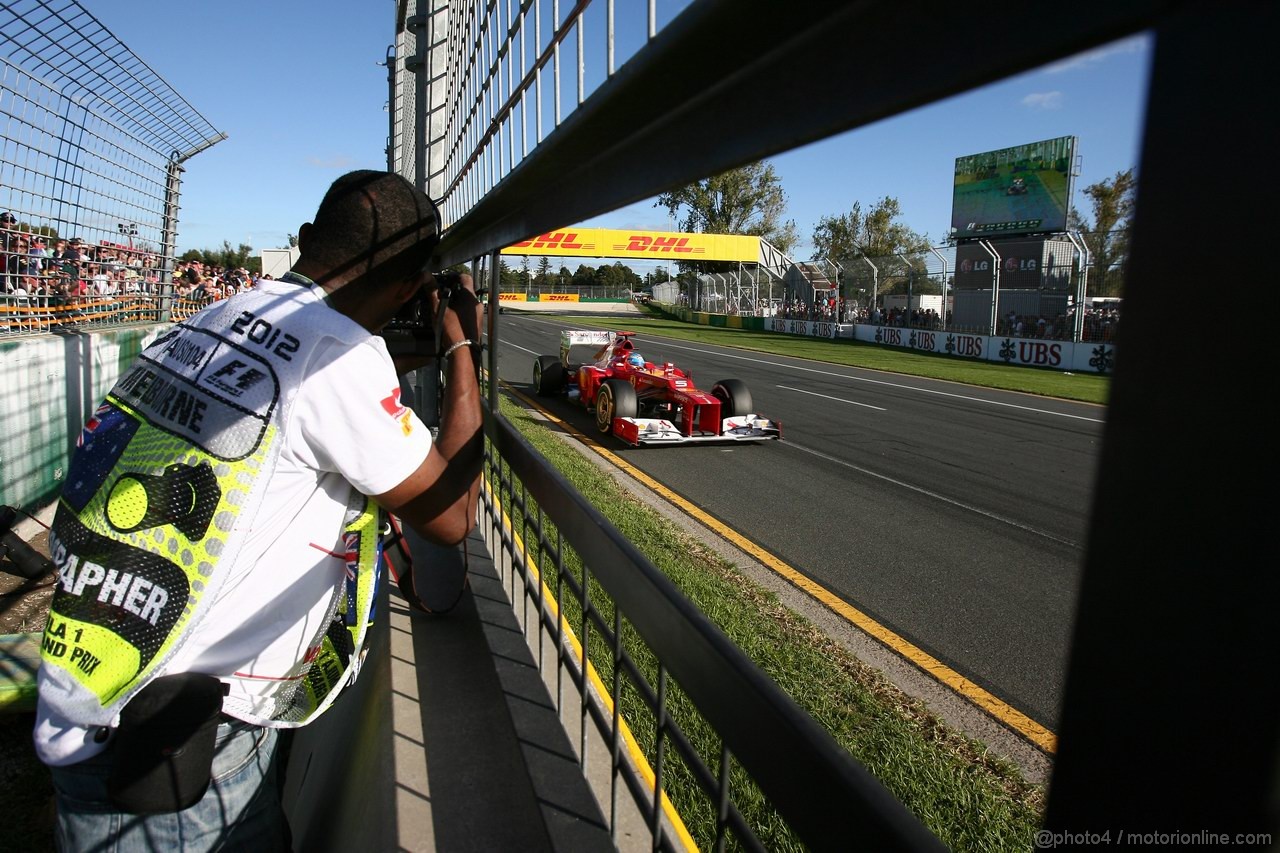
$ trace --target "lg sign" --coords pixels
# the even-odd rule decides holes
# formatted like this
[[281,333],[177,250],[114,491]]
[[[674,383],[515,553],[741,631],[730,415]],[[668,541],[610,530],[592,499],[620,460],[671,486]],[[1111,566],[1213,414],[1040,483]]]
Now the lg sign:
[[971,259],[964,259],[959,263],[960,272],[966,273],[988,271],[990,270],[990,262],[986,260],[975,261]]

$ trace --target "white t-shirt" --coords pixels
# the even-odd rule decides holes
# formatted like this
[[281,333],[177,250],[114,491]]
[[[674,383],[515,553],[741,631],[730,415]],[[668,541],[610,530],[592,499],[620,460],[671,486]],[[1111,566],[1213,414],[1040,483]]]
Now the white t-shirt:
[[[255,697],[278,686],[279,680],[299,678],[308,646],[324,626],[334,594],[346,571],[341,534],[352,487],[365,494],[381,494],[402,482],[424,461],[431,447],[430,431],[411,410],[400,404],[400,384],[384,342],[336,311],[327,313],[325,320],[349,327],[314,355],[305,379],[296,391],[270,488],[233,565],[220,567],[227,574],[209,611],[164,669],[169,673],[189,671],[213,675],[231,686],[223,711],[253,723],[266,723]],[[74,725],[40,701],[35,731],[36,752],[45,764],[62,765],[80,762],[106,747],[92,742],[96,729]],[[315,291],[288,283],[265,281],[254,293],[305,294],[305,299],[320,301]],[[205,310],[217,311],[236,304],[228,301]]]

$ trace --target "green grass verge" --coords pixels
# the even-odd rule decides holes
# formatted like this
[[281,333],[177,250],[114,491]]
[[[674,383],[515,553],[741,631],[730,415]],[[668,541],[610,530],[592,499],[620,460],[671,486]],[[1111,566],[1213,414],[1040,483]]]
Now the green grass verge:
[[1081,374],[1057,370],[1013,366],[842,339],[832,340],[777,333],[702,326],[668,318],[651,308],[645,314],[611,317],[555,315],[556,322],[618,330],[633,329],[641,335],[648,334],[769,353],[812,359],[830,363],[927,377],[987,387],[1105,405],[1110,389],[1110,376]]
[[[927,709],[843,649],[809,621],[790,610],[688,534],[670,524],[527,411],[504,398],[502,411],[528,441],[765,671],[948,846],[955,850],[1000,851],[1031,849],[1043,807],[1044,790],[1023,780],[1015,767],[991,755],[982,744],[952,730]],[[663,766],[664,785],[701,849],[714,844],[715,810],[698,789],[690,773],[668,748]],[[769,851],[802,850],[803,846],[739,767],[732,774],[733,799]],[[676,685],[669,686],[668,710],[714,774],[718,766],[720,741]],[[655,759],[655,722],[633,688],[624,688],[621,709],[651,762]],[[639,637],[624,623],[625,646],[651,683],[656,683],[657,662]],[[612,650],[593,630],[588,655],[607,685],[612,683]],[[570,625],[580,626],[581,613],[572,597],[562,590],[561,605]],[[604,590],[592,584],[589,595],[610,621],[614,615]],[[582,565],[571,553],[564,562],[564,572],[581,579]],[[556,590],[555,571],[548,565],[546,581]]]

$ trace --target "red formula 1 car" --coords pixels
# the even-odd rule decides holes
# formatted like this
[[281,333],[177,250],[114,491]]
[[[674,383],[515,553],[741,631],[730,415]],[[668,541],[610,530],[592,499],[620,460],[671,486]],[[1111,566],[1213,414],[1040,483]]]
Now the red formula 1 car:
[[[750,392],[741,380],[727,378],[716,383],[709,392],[696,389],[691,376],[668,362],[658,366],[645,360],[632,343],[633,332],[593,331],[563,331],[559,356],[545,355],[536,359],[533,376],[535,392],[543,396],[563,395],[594,412],[598,431],[605,434],[611,433],[632,445],[678,444],[696,442],[730,442],[775,440],[781,438],[781,424],[753,413]],[[588,356],[581,347],[591,346]]]

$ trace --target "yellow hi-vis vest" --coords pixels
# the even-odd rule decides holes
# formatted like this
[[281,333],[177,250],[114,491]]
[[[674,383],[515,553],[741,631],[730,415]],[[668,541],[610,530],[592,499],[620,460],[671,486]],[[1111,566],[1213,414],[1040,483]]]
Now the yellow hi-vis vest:
[[[42,643],[41,697],[67,719],[84,726],[115,726],[128,700],[159,675],[211,606],[258,510],[276,465],[294,394],[325,335],[322,318],[297,337],[281,330],[300,321],[288,296],[251,291],[198,314],[157,338],[122,376],[82,432],[57,509],[50,538],[51,557],[60,574]],[[373,613],[381,548],[379,508],[357,493],[342,533],[347,573],[335,586],[325,626],[298,653],[313,649],[303,678],[282,682],[270,699],[275,705],[266,716],[281,726],[299,726],[325,709],[359,671],[364,641]],[[332,311],[317,301],[311,310]]]

